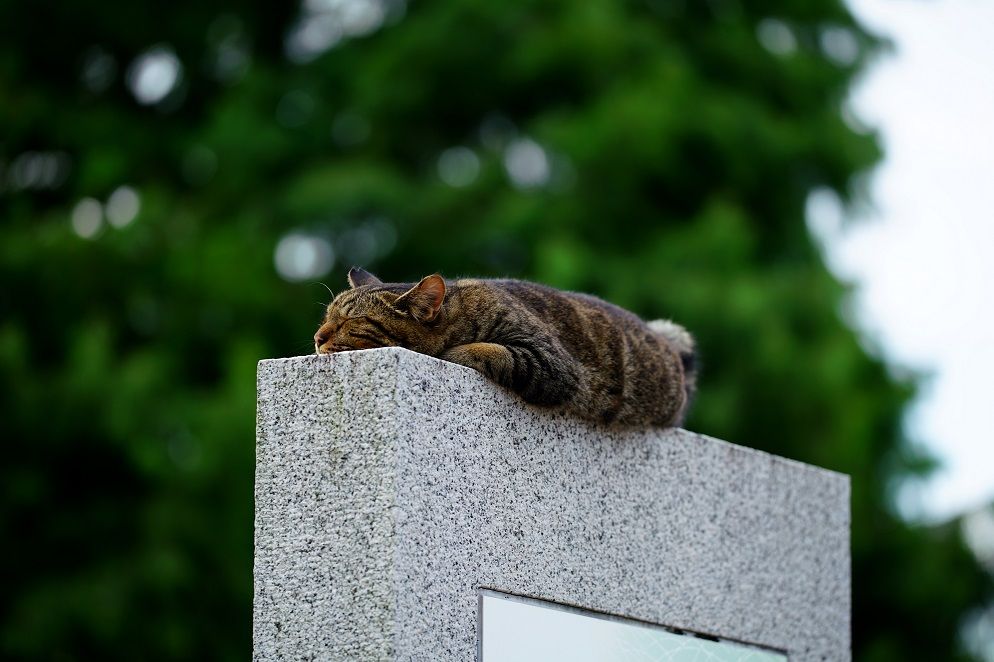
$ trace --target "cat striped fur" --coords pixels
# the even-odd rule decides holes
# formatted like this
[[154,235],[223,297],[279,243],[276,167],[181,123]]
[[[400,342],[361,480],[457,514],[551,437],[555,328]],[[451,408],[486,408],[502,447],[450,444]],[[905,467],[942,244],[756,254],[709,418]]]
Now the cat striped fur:
[[696,387],[695,342],[685,328],[667,319],[647,323],[629,311],[589,295],[563,291],[539,284],[515,280],[464,279],[446,280],[436,273],[416,283],[385,283],[362,269],[354,268],[347,275],[351,288],[334,297],[314,338],[317,354],[396,345],[472,368],[536,405],[562,409],[576,416],[606,424],[674,426],[682,424]]

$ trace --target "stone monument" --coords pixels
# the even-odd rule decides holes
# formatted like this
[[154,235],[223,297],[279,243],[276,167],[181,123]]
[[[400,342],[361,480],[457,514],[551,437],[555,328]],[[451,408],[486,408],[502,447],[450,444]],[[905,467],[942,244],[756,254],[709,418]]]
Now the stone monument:
[[470,369],[397,348],[261,361],[258,370],[258,397],[253,638],[255,660],[476,660],[481,654],[480,606],[485,595],[508,595],[692,634],[708,640],[741,642],[789,656],[791,662],[850,659],[849,481],[846,476],[686,431],[599,426],[529,405]]

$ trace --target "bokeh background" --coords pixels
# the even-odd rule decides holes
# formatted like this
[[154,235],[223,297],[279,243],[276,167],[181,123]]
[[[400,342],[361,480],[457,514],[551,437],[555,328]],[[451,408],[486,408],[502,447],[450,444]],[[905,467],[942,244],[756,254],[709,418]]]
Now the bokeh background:
[[443,0],[405,4],[402,0],[100,2],[3,0],[0,9],[0,420],[0,657],[7,659],[246,659],[250,657],[255,367],[257,359],[308,353],[322,306],[356,263],[388,279],[410,281],[430,273],[516,276],[594,293],[651,317],[674,317],[697,333],[703,354],[702,390],[688,428],[852,475],[855,656],[859,661],[974,660],[994,658],[993,561],[967,546],[958,517],[926,522],[906,518],[896,504],[902,486],[928,475],[937,465],[904,418],[921,378],[863,343],[848,314],[853,289],[833,274],[806,218],[812,201],[830,196],[846,209],[867,201],[866,176],[883,157],[878,133],[856,119],[846,101],[857,78],[889,45],[885,31],[869,31],[839,0],[706,0]]

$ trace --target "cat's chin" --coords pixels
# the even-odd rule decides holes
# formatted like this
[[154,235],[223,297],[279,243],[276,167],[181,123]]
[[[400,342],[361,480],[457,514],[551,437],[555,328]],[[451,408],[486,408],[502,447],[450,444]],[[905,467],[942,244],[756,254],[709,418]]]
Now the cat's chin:
[[353,351],[362,348],[340,345],[331,345],[327,344],[315,347],[315,355],[328,355],[348,351]]

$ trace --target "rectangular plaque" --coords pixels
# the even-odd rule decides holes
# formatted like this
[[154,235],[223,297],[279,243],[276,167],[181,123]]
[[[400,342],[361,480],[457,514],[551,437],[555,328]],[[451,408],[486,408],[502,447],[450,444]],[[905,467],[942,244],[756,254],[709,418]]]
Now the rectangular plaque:
[[560,660],[574,662],[698,662],[705,659],[711,662],[786,662],[787,658],[783,653],[740,643],[701,637],[639,622],[542,601],[490,591],[482,591],[480,597],[481,639],[481,662],[549,662]]

